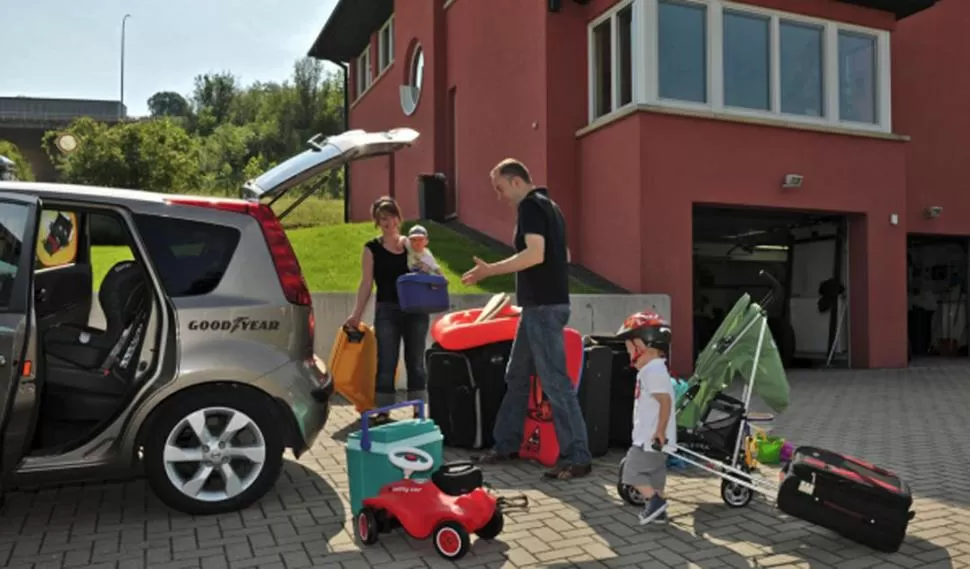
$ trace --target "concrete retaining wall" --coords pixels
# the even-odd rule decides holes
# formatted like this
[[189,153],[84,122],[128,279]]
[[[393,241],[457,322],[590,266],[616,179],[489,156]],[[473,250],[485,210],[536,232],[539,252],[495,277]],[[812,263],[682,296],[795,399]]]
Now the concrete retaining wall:
[[[665,294],[628,294],[622,295],[600,294],[573,294],[571,298],[572,313],[568,326],[576,329],[582,334],[613,334],[621,326],[624,319],[631,313],[642,310],[653,310],[670,320],[670,296]],[[313,298],[316,320],[315,352],[327,360],[339,329],[353,309],[355,302],[355,295],[351,293],[314,293]],[[492,296],[486,295],[451,295],[452,311],[483,307]],[[406,372],[404,368],[402,352],[398,388],[406,387]],[[367,323],[373,323],[373,302],[371,302],[361,319]],[[426,344],[431,346],[430,332]]]

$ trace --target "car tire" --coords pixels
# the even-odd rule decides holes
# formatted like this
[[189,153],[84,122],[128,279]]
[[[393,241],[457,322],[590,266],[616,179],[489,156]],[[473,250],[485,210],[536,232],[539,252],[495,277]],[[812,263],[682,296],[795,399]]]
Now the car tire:
[[[275,485],[281,470],[284,450],[283,437],[278,420],[274,415],[268,398],[250,389],[226,386],[194,389],[167,402],[157,410],[145,439],[143,461],[146,478],[158,498],[169,507],[190,515],[210,515],[242,510],[260,499]],[[185,448],[195,453],[207,448],[198,437],[193,438],[200,413],[208,428],[210,419],[226,420],[230,417],[247,424],[221,448],[223,464],[209,455],[208,462],[189,460],[185,462],[174,462],[166,457],[166,448],[171,439],[176,446],[192,438]],[[200,478],[204,468],[210,468],[207,480],[194,497],[182,490],[175,482]],[[222,492],[204,489],[214,479],[223,481],[224,488]],[[228,465],[238,476],[230,489],[230,476],[223,474]],[[255,440],[253,444],[242,444],[235,439],[243,435]],[[244,460],[251,466],[239,477],[237,467],[245,467]],[[247,453],[245,458],[237,458],[238,452]],[[255,462],[251,457],[258,459],[261,453],[261,462]],[[177,427],[181,434],[174,438]],[[214,438],[220,437],[208,429]],[[213,439],[213,449],[219,446]],[[195,476],[188,474],[195,469]]]

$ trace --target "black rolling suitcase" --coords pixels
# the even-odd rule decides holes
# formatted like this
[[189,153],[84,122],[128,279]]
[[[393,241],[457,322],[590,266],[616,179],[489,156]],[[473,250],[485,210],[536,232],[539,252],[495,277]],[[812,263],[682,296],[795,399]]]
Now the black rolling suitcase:
[[627,449],[632,443],[632,426],[637,369],[630,366],[629,356],[626,351],[624,342],[612,336],[588,336],[586,339],[587,345],[600,345],[610,348],[612,355],[609,414],[609,447]]
[[599,457],[608,453],[610,440],[610,398],[612,377],[613,352],[609,347],[596,345],[585,347],[583,374],[577,395],[586,425],[589,449],[593,457]]
[[474,378],[469,360],[463,353],[446,351],[435,344],[425,352],[425,360],[427,375],[427,393],[429,409],[429,416],[442,431],[443,445],[460,448],[479,448],[482,444],[480,391]]
[[425,358],[428,377],[427,384],[429,415],[441,430],[446,446],[470,449],[490,448],[493,444],[493,431],[497,412],[505,392],[505,370],[512,344],[510,340],[459,352],[446,351],[436,343],[426,351]]
[[803,446],[796,449],[789,464],[783,470],[783,476],[776,505],[784,513],[829,529],[849,539],[877,550],[891,553],[897,551],[905,537],[909,522],[916,513],[911,511],[912,497],[908,485],[892,472],[846,455],[814,447]]

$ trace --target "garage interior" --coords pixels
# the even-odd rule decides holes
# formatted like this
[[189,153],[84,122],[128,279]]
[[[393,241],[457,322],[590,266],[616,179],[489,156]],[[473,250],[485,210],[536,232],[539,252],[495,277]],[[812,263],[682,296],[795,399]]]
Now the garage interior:
[[935,236],[910,236],[907,241],[908,336],[910,359],[930,357],[955,357],[968,355],[967,287],[970,258],[968,239],[961,237]]
[[774,210],[731,208],[695,205],[693,211],[694,327],[695,358],[707,344],[726,314],[742,294],[747,293],[758,302],[774,285],[759,273],[764,269],[783,285],[768,308],[769,325],[786,367],[849,367],[848,251],[846,218],[839,215]]

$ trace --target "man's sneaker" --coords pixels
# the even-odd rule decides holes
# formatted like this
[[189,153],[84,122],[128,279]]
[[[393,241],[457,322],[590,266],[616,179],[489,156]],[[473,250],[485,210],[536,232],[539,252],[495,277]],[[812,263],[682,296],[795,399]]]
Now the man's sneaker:
[[649,523],[663,523],[667,521],[666,509],[668,505],[666,500],[655,494],[645,505],[643,509],[638,516],[640,525],[645,525]]

